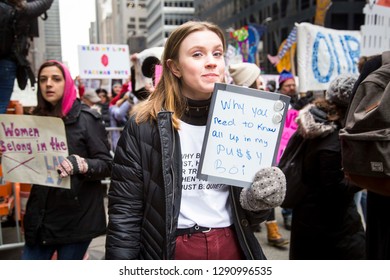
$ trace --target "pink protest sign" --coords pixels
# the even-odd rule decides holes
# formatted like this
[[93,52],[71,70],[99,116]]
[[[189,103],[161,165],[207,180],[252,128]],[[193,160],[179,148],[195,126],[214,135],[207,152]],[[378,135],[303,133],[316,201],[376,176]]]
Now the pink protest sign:
[[155,79],[154,84],[155,88],[156,86],[160,80],[162,75],[162,66],[160,65],[155,65]]

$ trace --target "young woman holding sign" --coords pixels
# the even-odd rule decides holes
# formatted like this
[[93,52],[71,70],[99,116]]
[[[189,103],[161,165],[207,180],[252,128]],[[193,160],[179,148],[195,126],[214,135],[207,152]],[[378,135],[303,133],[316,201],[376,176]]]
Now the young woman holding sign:
[[280,204],[284,198],[285,186],[285,177],[279,169],[274,167],[260,170],[251,188],[246,189],[199,180],[196,176],[214,84],[224,80],[225,64],[224,60],[225,42],[223,32],[216,25],[206,22],[187,22],[172,32],[165,45],[162,63],[163,67],[161,79],[147,100],[137,105],[119,140],[115,155],[109,194],[109,220],[106,243],[106,259],[265,259],[263,252],[250,226],[265,220],[269,213],[269,209]]
[[70,176],[71,180],[71,189],[62,189],[41,185],[33,185],[24,218],[25,245],[22,255],[22,259],[50,259],[56,250],[58,259],[82,259],[92,239],[105,233],[106,225],[106,219],[103,200],[104,190],[99,180],[110,176],[112,160],[109,150],[109,145],[106,133],[99,114],[95,111],[81,106],[80,102],[76,97],[76,89],[68,69],[62,64],[56,61],[48,61],[41,66],[38,73],[38,104],[33,113],[35,115],[57,117],[64,121],[68,147],[69,156],[56,167],[59,178]]

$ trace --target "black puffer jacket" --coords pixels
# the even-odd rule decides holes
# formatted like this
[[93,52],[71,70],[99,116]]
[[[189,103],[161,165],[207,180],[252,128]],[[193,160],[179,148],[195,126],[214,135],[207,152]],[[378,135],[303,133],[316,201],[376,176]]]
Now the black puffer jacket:
[[106,219],[103,200],[104,191],[99,180],[110,176],[112,164],[112,158],[109,152],[109,146],[105,130],[101,122],[99,114],[93,110],[82,108],[80,102],[76,99],[71,110],[64,120],[69,154],[76,154],[86,159],[88,164],[88,172],[84,175],[71,175],[71,190],[37,185],[33,185],[27,205],[26,213],[24,220],[25,239],[27,244],[32,245],[38,242],[42,244],[60,244],[86,241],[105,233],[106,225]]
[[[127,124],[118,143],[114,160],[109,197],[109,220],[106,243],[106,259],[174,259],[177,223],[180,209],[182,180],[182,167],[180,141],[178,133],[172,128],[171,112],[159,112],[157,124],[148,122],[138,125],[132,117]],[[264,221],[269,214],[269,210],[256,213],[244,211],[239,204],[239,195],[242,188],[230,187],[230,198],[232,202],[234,226],[238,236],[239,242],[246,259],[265,259],[263,252],[251,229],[251,225]]]

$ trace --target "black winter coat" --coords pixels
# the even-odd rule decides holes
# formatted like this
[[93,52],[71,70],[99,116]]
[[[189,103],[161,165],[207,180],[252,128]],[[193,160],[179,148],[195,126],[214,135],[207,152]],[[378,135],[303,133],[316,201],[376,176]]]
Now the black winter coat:
[[[345,179],[341,164],[341,149],[338,135],[339,129],[335,126],[327,132],[319,132],[320,129],[330,128],[331,124],[321,124],[306,125],[310,130],[302,128],[299,122],[298,134],[305,132],[307,144],[305,152],[303,167],[303,181],[306,185],[307,190],[299,204],[293,208],[292,224],[290,244],[290,259],[313,259],[317,260],[360,259],[365,259],[365,235],[361,219],[354,201],[354,193],[359,190],[356,186]],[[301,122],[306,121],[311,118],[303,118],[310,112],[301,113],[307,109],[303,109],[300,113]],[[289,141],[295,141],[300,139],[294,135]]]
[[99,180],[110,176],[112,164],[112,157],[109,152],[109,145],[106,133],[101,121],[100,116],[96,111],[86,108],[82,108],[80,101],[76,99],[71,110],[64,119],[69,154],[76,154],[86,159],[88,164],[88,170],[87,174],[71,176],[71,189],[61,189],[39,185],[33,185],[28,201],[24,222],[25,239],[27,244],[32,245],[37,243],[44,244],[63,244],[87,241],[106,233],[106,218],[103,199],[105,192]]
[[[159,112],[157,123],[148,122],[137,125],[133,117],[129,120],[119,140],[115,154],[109,194],[109,219],[106,243],[106,259],[174,259],[176,232],[181,200],[182,176],[182,167],[180,141],[178,133],[172,128],[171,112]],[[232,202],[234,225],[242,251],[246,259],[265,259],[263,252],[250,226],[264,221],[269,214],[268,210],[255,213],[244,211],[239,204],[239,195],[242,188],[230,187],[230,198]]]
[[[16,34],[19,39],[18,47],[20,48],[19,52],[24,56],[28,56],[28,51],[29,45],[27,41],[29,37],[33,37],[32,26],[37,18],[42,14],[48,10],[51,6],[54,0],[34,0],[26,3],[24,8],[20,10],[18,9],[15,15],[15,30]],[[1,35],[2,40],[6,40],[10,42],[0,42],[0,44],[8,44],[9,53],[4,55],[0,58],[13,58],[16,62],[16,57],[10,54],[15,49],[14,45],[11,49],[9,45],[12,44],[13,34],[4,35],[5,36],[12,36],[11,39],[2,37],[3,35]],[[15,6],[5,1],[1,1],[0,5],[4,6],[8,5]],[[3,10],[9,10],[8,8]]]

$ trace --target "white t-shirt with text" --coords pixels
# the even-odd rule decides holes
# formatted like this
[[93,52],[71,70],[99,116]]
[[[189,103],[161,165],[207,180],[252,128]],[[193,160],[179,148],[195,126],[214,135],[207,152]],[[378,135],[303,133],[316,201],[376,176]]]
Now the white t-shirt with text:
[[188,228],[197,225],[205,227],[218,228],[231,226],[232,222],[231,207],[229,200],[229,187],[224,184],[218,184],[198,179],[197,175],[201,152],[206,126],[194,126],[181,121],[179,133],[181,145],[183,170],[182,193],[181,205],[178,223],[178,228]]

